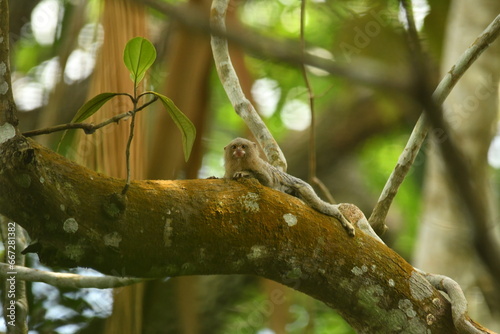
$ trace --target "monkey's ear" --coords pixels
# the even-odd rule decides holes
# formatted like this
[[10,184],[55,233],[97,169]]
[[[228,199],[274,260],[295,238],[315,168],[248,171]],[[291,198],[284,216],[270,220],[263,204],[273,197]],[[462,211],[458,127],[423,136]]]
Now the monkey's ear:
[[226,147],[225,145],[224,150],[226,150],[227,146]]

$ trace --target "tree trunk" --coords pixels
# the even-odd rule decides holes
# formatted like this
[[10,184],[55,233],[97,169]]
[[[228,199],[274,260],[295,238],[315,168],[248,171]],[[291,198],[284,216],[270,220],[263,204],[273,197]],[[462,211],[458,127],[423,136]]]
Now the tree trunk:
[[[144,6],[130,0],[105,0],[103,14],[101,19],[105,35],[105,41],[98,56],[88,95],[88,100],[102,92],[133,93],[134,85],[130,78],[129,72],[123,64],[123,51],[127,42],[132,38],[139,36],[147,36],[146,27],[146,18]],[[82,133],[77,133],[76,154],[76,161],[90,168],[114,177],[126,177],[126,167],[125,152],[130,129],[130,121],[117,124],[89,136]],[[113,301],[113,312],[106,320],[104,333],[142,334],[143,321],[142,317],[143,305],[144,283],[115,289]],[[132,179],[147,179],[146,172],[148,164],[146,145],[146,137],[145,124],[147,120],[148,113],[137,113],[134,135],[130,150],[131,154],[130,162]],[[109,118],[132,108],[130,101],[121,96],[105,105],[88,120],[92,122],[97,122]]]

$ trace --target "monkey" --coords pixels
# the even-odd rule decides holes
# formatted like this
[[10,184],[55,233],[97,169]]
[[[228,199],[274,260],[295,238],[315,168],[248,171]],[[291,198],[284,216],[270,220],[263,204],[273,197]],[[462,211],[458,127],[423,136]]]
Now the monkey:
[[310,185],[304,181],[298,178],[281,171],[267,162],[260,158],[256,143],[243,138],[236,138],[229,143],[224,149],[224,153],[225,179],[231,179],[245,177],[252,177],[257,179],[262,185],[299,198],[309,206],[319,212],[335,218],[339,221],[350,236],[355,236],[355,231],[353,225],[348,221],[338,209],[338,205],[330,204],[321,200]]

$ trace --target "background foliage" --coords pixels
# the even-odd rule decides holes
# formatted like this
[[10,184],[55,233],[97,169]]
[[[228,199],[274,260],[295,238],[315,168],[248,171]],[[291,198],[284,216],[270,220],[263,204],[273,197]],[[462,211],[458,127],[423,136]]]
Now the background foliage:
[[[86,100],[97,57],[104,43],[110,43],[101,24],[104,1],[39,0],[11,0],[12,38],[11,42],[15,97],[19,108],[22,130],[28,130],[70,121]],[[316,98],[318,174],[339,202],[352,202],[369,214],[399,155],[420,112],[405,96],[360,86],[309,67],[308,72]],[[328,307],[308,297],[283,287],[270,286],[255,277],[202,277],[192,286],[197,292],[197,298],[188,301],[193,306],[200,333],[279,333],[277,322],[283,324],[286,333],[352,333],[350,327]],[[396,1],[316,1],[307,1],[306,32],[307,50],[314,54],[357,66],[359,59],[365,64],[380,63],[390,65],[404,76],[408,66],[408,51],[402,36],[403,26],[398,16],[399,8]],[[289,172],[307,180],[307,130],[310,120],[307,91],[300,69],[261,57],[236,55],[242,62],[241,77],[268,126],[280,143],[289,162]],[[69,291],[35,283],[30,285],[30,326],[34,333],[102,332],[104,319],[111,314],[112,292],[89,289]],[[233,137],[249,135],[243,123],[234,112],[210,63],[199,70],[207,72],[207,80],[202,89],[203,95],[191,95],[191,100],[203,99],[208,106],[197,124],[198,138],[191,162],[198,156],[200,161],[196,173],[190,172],[190,161],[173,166],[172,178],[223,176],[222,149]],[[391,247],[411,262],[419,219],[422,183],[426,153],[425,148],[398,195],[388,218],[389,232],[384,238]],[[234,19],[266,36],[298,40],[300,0],[243,0],[234,2]],[[181,43],[177,36],[179,25],[150,9],[146,14],[150,38],[158,51],[158,59],[147,79],[146,90],[158,91],[177,102],[166,82],[174,76],[172,55]],[[437,80],[449,1],[421,1],[413,2],[423,42],[435,62]],[[155,282],[155,287],[167,301],[158,305],[169,323],[162,328],[169,333],[185,333],[177,316],[185,310],[178,305],[184,297],[177,278]],[[149,163],[162,165],[153,147],[154,141],[162,141],[167,157],[180,139],[168,141],[155,131],[157,108],[144,111],[147,129],[140,134],[146,138]],[[158,299],[151,298],[152,288],[144,295],[145,313],[157,314],[154,309]],[[37,138],[54,149],[60,135]],[[278,303],[272,299],[273,290],[284,294]],[[154,332],[154,326],[144,322],[144,333]],[[202,1],[190,1],[190,5],[202,7],[207,5]],[[35,258],[31,256],[29,265],[41,267]],[[185,54],[186,61],[190,62],[191,55]]]

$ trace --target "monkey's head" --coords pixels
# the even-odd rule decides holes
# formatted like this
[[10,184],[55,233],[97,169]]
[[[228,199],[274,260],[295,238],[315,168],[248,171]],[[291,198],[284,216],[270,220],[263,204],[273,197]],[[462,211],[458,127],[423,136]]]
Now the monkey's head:
[[246,139],[242,138],[236,138],[229,143],[225,148],[224,146],[226,161],[235,160],[245,160],[253,158],[257,154],[257,147],[256,143]]

